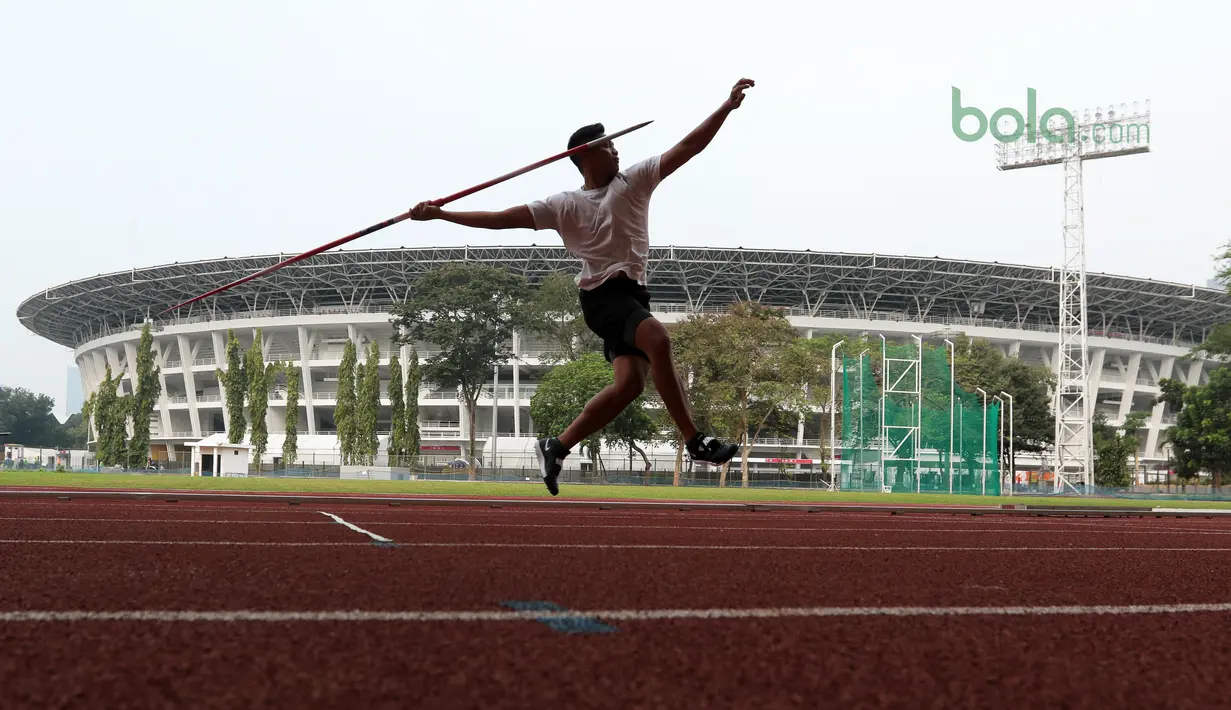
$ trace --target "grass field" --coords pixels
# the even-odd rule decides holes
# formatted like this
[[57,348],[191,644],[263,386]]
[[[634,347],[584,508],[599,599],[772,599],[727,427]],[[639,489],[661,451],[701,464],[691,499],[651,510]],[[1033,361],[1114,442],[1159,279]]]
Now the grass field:
[[[366,493],[378,495],[415,495],[551,497],[540,483],[518,483],[431,481],[368,481],[290,478],[228,478],[119,474],[36,472],[0,472],[0,487],[60,487],[118,489],[304,493]],[[741,502],[858,503],[996,506],[1009,503],[1041,505],[1138,507],[1163,504],[1169,507],[1213,508],[1231,508],[1231,501],[1155,499],[1145,500],[1087,497],[1027,496],[987,496],[928,494],[888,494],[789,489],[766,489],[573,484],[561,486],[561,498],[584,499],[695,500]]]

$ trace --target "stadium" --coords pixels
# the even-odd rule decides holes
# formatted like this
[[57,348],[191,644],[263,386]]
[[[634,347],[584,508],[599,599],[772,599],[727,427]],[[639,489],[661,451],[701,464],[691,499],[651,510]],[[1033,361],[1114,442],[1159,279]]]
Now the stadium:
[[[18,308],[18,318],[31,332],[72,349],[87,396],[97,389],[107,366],[126,375],[121,387],[130,393],[141,326],[151,319],[163,388],[151,425],[154,456],[174,463],[191,460],[191,445],[222,438],[229,422],[215,368],[223,365],[228,329],[248,348],[259,328],[267,361],[291,361],[302,368],[299,427],[299,456],[304,463],[338,464],[333,412],[337,394],[337,373],[345,341],[379,343],[386,390],[391,306],[414,290],[417,277],[447,262],[470,261],[506,267],[536,283],[551,272],[577,273],[577,263],[563,248],[532,246],[342,250],[324,253],[160,318],[160,310],[282,261],[286,254],[228,258],[145,267],[72,281],[27,298]],[[1059,268],[908,256],[665,246],[652,249],[648,279],[658,317],[668,323],[747,299],[783,307],[801,336],[828,333],[883,335],[889,343],[912,343],[916,337],[935,342],[961,334],[990,341],[1010,356],[1056,368]],[[1175,418],[1154,402],[1163,377],[1204,384],[1214,363],[1192,358],[1190,351],[1216,324],[1231,321],[1231,295],[1216,289],[1123,276],[1087,274],[1090,384],[1098,408],[1114,424],[1135,410],[1148,413],[1139,457],[1142,469],[1161,468],[1168,458],[1159,436]],[[548,366],[539,360],[544,344],[520,335],[512,342],[515,358],[493,373],[491,388],[478,403],[475,452],[469,452],[464,412],[456,392],[426,386],[418,393],[423,454],[442,462],[475,456],[479,464],[502,469],[531,468],[535,425],[529,414],[531,397]],[[749,454],[753,471],[811,469],[823,451],[819,418],[799,425],[796,437],[758,438]],[[285,422],[285,391],[270,392],[268,463],[277,464]],[[661,448],[649,451],[656,467],[673,467],[675,451]],[[1017,457],[1017,470],[1040,468],[1039,458]],[[384,398],[379,430],[390,430],[389,399]],[[630,464],[628,452],[605,452],[602,456]],[[419,344],[420,357],[430,356],[433,345]],[[588,461],[569,461],[582,472]]]

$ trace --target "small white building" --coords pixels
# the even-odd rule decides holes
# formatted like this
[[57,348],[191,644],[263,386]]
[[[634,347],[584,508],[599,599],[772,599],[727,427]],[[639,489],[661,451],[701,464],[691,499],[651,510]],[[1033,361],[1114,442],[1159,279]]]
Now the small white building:
[[192,451],[192,459],[191,476],[202,476],[244,477],[248,475],[252,447],[247,441],[236,444],[230,443],[223,432],[187,445]]

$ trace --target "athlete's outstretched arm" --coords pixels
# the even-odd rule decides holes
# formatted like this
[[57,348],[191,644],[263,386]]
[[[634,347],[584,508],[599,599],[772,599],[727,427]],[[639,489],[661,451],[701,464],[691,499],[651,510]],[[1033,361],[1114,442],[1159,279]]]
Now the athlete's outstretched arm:
[[534,229],[535,225],[529,208],[525,205],[521,205],[497,212],[485,211],[446,211],[428,201],[418,204],[411,210],[411,220],[424,221],[438,219],[469,227],[495,230],[512,229]]
[[677,144],[663,154],[659,163],[660,180],[664,179],[693,157],[701,152],[711,141],[731,111],[739,107],[744,97],[744,91],[756,84],[751,79],[741,79],[734,85],[728,98],[715,112]]

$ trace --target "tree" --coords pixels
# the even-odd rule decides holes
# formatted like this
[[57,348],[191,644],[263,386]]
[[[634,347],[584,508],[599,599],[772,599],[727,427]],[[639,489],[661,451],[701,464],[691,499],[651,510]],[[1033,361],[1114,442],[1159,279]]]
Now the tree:
[[358,377],[358,396],[356,417],[355,446],[360,465],[374,465],[379,448],[379,442],[377,428],[380,405],[380,375],[379,364],[380,352],[378,342],[370,341],[368,351],[367,360]]
[[134,399],[130,406],[130,413],[132,420],[133,434],[128,444],[128,467],[133,468],[144,468],[150,458],[150,418],[153,414],[157,398],[161,395],[162,389],[159,369],[155,363],[153,351],[153,340],[150,326],[147,322],[143,327],[137,351],[136,376]]
[[406,410],[404,419],[406,430],[406,437],[402,455],[410,457],[404,465],[411,466],[416,461],[420,451],[419,406],[418,402],[421,383],[421,369],[416,348],[412,346],[407,365],[407,378],[405,389]]
[[[669,325],[674,360],[695,423],[699,430],[715,431],[725,435],[724,426],[727,422],[720,420],[718,401],[722,393],[711,384],[717,374],[709,356],[714,350],[714,332],[709,319],[693,317]],[[685,441],[677,425],[663,406],[654,411],[656,423],[660,431],[673,433],[676,452],[673,485],[679,486],[684,464]],[[720,477],[725,484],[726,465],[720,472]]]
[[282,451],[282,462],[284,466],[293,465],[297,459],[297,434],[299,414],[299,396],[301,372],[301,368],[285,362],[280,368],[286,377],[287,387],[285,434]]
[[[1225,323],[1216,326],[1210,330],[1204,342],[1191,351],[1192,356],[1224,361],[1231,360],[1231,323]],[[1222,246],[1222,251],[1215,257],[1216,269],[1216,279],[1231,293],[1231,240]]]
[[[575,360],[553,368],[544,377],[531,400],[530,414],[540,429],[550,431],[561,431],[568,427],[581,413],[589,400],[605,388],[614,383],[614,371],[603,355],[598,353],[588,353]],[[648,467],[648,458],[639,444],[647,444],[653,441],[659,426],[646,407],[644,392],[609,424],[583,441],[578,448],[586,454],[597,469],[605,468],[599,452],[604,442],[630,451],[630,460],[634,452],[640,455]]]
[[[640,456],[647,472],[651,466],[648,457],[641,445],[648,445],[657,439],[660,428],[656,419],[645,407],[645,392],[619,414],[603,431],[603,441],[612,448],[629,450],[630,474],[632,470],[634,453]],[[595,358],[606,364],[605,357],[597,354],[590,354],[585,357]],[[609,368],[604,368],[610,373],[614,383],[614,372]]]
[[[98,431],[94,418],[96,413],[97,393],[92,393],[84,400],[81,414],[83,422],[83,427],[86,434],[85,443],[87,446],[91,435],[97,437]],[[0,424],[4,424],[1,420]]]
[[1181,404],[1175,425],[1166,433],[1179,469],[1190,476],[1203,470],[1211,472],[1215,491],[1221,490],[1221,476],[1231,470],[1231,368],[1220,367],[1211,371],[1208,384],[1182,388],[1181,384],[1173,380],[1165,380],[1159,400],[1171,402],[1180,393]]
[[31,446],[56,446],[61,434],[59,424],[52,413],[55,403],[52,398],[44,394],[36,394],[24,388],[15,388],[0,386],[0,431],[8,432],[5,440]]
[[246,425],[244,401],[247,388],[240,343],[232,330],[228,330],[228,338],[226,348],[227,367],[225,371],[216,367],[216,375],[223,388],[229,421],[228,441],[233,444],[242,442],[246,432]]
[[[700,330],[694,329],[683,343],[681,358],[699,377],[700,388],[704,389],[711,421],[742,444],[741,462],[742,486],[749,486],[749,447],[775,415],[784,411],[801,410],[800,387],[783,381],[778,375],[789,345],[798,337],[782,310],[752,302],[741,302],[732,305],[725,314],[699,314],[691,319],[700,323]],[[726,486],[726,467],[720,473],[719,486]]]
[[93,406],[93,412],[97,422],[98,436],[96,451],[99,464],[103,466],[121,466],[125,464],[127,456],[126,427],[128,412],[128,398],[121,398],[118,391],[123,374],[112,377],[111,365],[106,365],[104,379],[99,386]]
[[544,362],[554,364],[575,361],[588,352],[601,352],[602,340],[590,330],[583,318],[578,297],[578,287],[573,277],[563,272],[553,272],[545,277],[535,291],[527,306],[527,330],[544,340],[547,347],[539,357]]
[[[980,386],[990,397],[1004,391],[1013,397],[1013,453],[1022,452],[1042,453],[1051,447],[1055,439],[1055,425],[1049,393],[1055,382],[1055,375],[1044,366],[1028,364],[1015,357],[1007,357],[995,346],[985,339],[972,340],[963,334],[954,339],[956,359],[954,373],[957,384],[966,391],[974,394]],[[1005,454],[1007,442],[1002,442],[1000,449]],[[1009,462],[1009,470],[1013,471],[1015,462]],[[1006,437],[1011,427],[1005,426]]]
[[266,365],[262,344],[263,338],[262,331],[258,329],[252,344],[247,352],[244,367],[247,390],[249,424],[251,428],[250,443],[253,448],[253,463],[259,468],[268,445],[268,433],[267,416],[271,374],[276,365]]
[[389,460],[391,466],[402,466],[407,452],[406,404],[403,394],[402,370],[398,354],[394,352],[391,356],[389,366],[389,379],[388,394],[391,404],[391,432],[387,449]]
[[1133,432],[1140,428],[1144,420],[1145,414],[1141,412],[1132,413],[1127,416],[1125,422],[1118,427],[1109,424],[1105,414],[1099,410],[1092,419],[1092,427],[1094,450],[1094,480],[1096,487],[1121,488],[1131,485],[1131,473],[1127,462],[1138,450],[1139,442]]
[[342,463],[347,466],[353,463],[357,454],[358,411],[357,406],[356,381],[357,355],[355,343],[349,338],[345,344],[338,374],[337,402],[334,415]]
[[[1055,375],[1043,365],[1032,365],[1015,358],[1005,358],[1000,370],[1003,380],[1003,389],[1013,397],[1012,417],[1013,453],[1024,452],[1040,454],[1049,449],[1055,440],[1055,423],[1049,393],[1055,382]],[[1015,461],[1009,461],[1009,471],[1015,471]],[[1006,425],[1006,437],[1011,429]]]
[[788,346],[783,356],[780,376],[782,380],[798,389],[798,394],[788,400],[794,414],[805,420],[813,411],[818,415],[819,460],[826,461],[830,458],[828,442],[830,419],[830,400],[831,390],[834,386],[831,375],[831,357],[833,345],[844,338],[838,334],[828,333],[816,338],[798,338]]
[[441,386],[459,388],[466,408],[469,436],[470,479],[475,479],[477,454],[475,444],[475,409],[484,384],[490,380],[493,369],[511,356],[510,342],[514,333],[526,324],[525,304],[530,294],[525,279],[506,270],[472,262],[449,263],[425,274],[416,285],[407,301],[395,305],[393,329],[400,343],[423,341],[438,345],[442,350],[428,358],[423,374],[429,380]]

